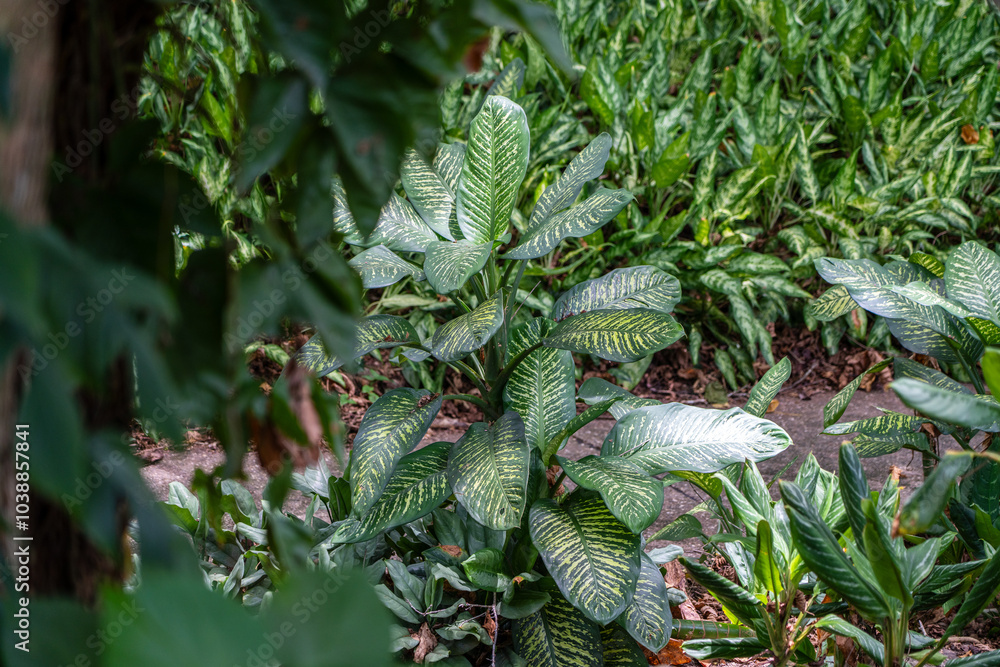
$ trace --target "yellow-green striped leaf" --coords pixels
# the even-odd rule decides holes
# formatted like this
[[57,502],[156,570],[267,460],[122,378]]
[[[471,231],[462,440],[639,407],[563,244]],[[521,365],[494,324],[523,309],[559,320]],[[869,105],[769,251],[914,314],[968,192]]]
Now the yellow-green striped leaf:
[[576,315],[560,322],[543,341],[545,346],[593,355],[612,361],[633,362],[664,348],[684,335],[683,329],[669,314],[645,309],[625,310],[598,310]]
[[487,92],[489,96],[499,95],[512,99],[516,97],[520,89],[523,82],[525,71],[525,66],[523,61],[519,58],[513,58],[496,77]]
[[829,322],[849,313],[858,306],[844,285],[835,285],[811,302],[807,308],[814,318],[822,322]]
[[609,624],[601,629],[603,667],[648,667],[649,663],[642,651],[634,639],[630,637],[624,629],[616,624]]
[[635,594],[619,620],[633,638],[647,648],[655,653],[666,645],[671,635],[672,621],[665,580],[659,569],[646,553],[641,553],[641,570],[636,586]]
[[417,444],[426,432],[441,406],[442,400],[440,396],[423,390],[402,388],[389,391],[372,404],[365,414],[353,444],[350,465],[350,480],[352,492],[352,513],[359,518],[369,511],[381,495],[394,471],[398,461]]
[[599,492],[613,515],[635,533],[640,533],[658,518],[663,506],[663,484],[645,473],[642,469],[625,459],[614,457],[601,457],[590,455],[576,462],[557,456],[557,460],[567,474],[579,487]]
[[1000,257],[976,241],[968,241],[952,251],[947,260],[944,279],[948,298],[959,301],[975,315],[1000,325]]
[[640,398],[602,378],[596,377],[590,377],[581,384],[578,394],[580,400],[591,406],[600,403],[613,399],[618,399],[610,406],[609,411],[616,420],[622,417],[637,408],[662,404],[654,399]]
[[624,189],[603,189],[594,193],[583,202],[571,208],[551,216],[529,231],[523,236],[517,246],[504,255],[504,259],[533,259],[543,256],[555,248],[561,240],[570,237],[577,238],[587,236],[601,227],[616,216],[633,198],[631,193]]
[[588,619],[554,591],[552,598],[541,610],[515,623],[513,636],[517,654],[532,667],[603,667],[602,648],[599,627]]
[[612,620],[622,613],[633,595],[640,568],[640,538],[614,517],[597,494],[577,490],[562,505],[547,497],[536,501],[530,511],[530,529],[533,542],[564,597],[591,620],[604,624]]
[[480,305],[471,312],[454,319],[436,329],[432,339],[432,353],[437,359],[447,362],[458,360],[485,345],[499,329],[503,320],[503,291],[498,291],[495,295]]
[[429,244],[425,253],[424,269],[428,281],[437,293],[446,294],[458,290],[467,283],[469,279],[483,268],[489,257],[492,243],[475,244],[463,239],[456,242],[445,242],[437,241]]
[[892,359],[887,359],[873,365],[849,383],[830,400],[824,407],[824,428],[830,427],[843,415],[853,396],[863,380],[867,375],[880,372],[892,362]]
[[585,184],[601,175],[609,156],[612,143],[610,135],[602,133],[590,142],[587,147],[572,159],[556,182],[544,190],[532,212],[526,232],[530,233],[537,229],[554,214],[558,213],[575,202]]
[[393,193],[381,211],[378,221],[370,239],[372,244],[382,244],[392,250],[398,251],[423,252],[429,243],[436,242],[438,238],[430,227],[421,219],[410,203]]
[[406,154],[401,167],[401,180],[407,197],[429,227],[436,233],[449,240],[454,240],[448,226],[453,213],[455,196],[442,177],[430,167],[421,155],[411,148]]
[[791,444],[791,439],[784,430],[772,422],[749,414],[738,408],[722,411],[671,403],[637,409],[622,417],[608,435],[602,446],[602,456],[620,456],[632,461],[651,475],[672,471],[716,472],[732,464],[749,460],[758,462],[778,454]]
[[472,123],[457,194],[457,221],[464,237],[475,243],[490,243],[502,236],[507,228],[518,191],[526,171],[529,148],[529,134],[525,112],[516,104],[503,96],[490,96]]
[[333,543],[354,543],[368,540],[382,532],[410,522],[428,514],[452,494],[448,484],[446,470],[452,442],[437,442],[402,457],[399,461],[381,496],[368,512],[360,518],[351,516],[337,529],[332,538]]
[[743,409],[749,414],[758,417],[764,417],[771,402],[777,394],[782,386],[790,377],[791,365],[789,359],[785,357],[765,373],[763,377],[755,384]]
[[507,412],[491,425],[481,422],[472,424],[464,435],[453,446],[448,465],[448,478],[457,499],[480,524],[495,530],[504,530],[518,526],[525,508],[530,460],[530,450],[524,438],[524,424],[516,412]]
[[366,289],[382,288],[394,284],[406,277],[411,276],[418,281],[424,280],[424,272],[418,267],[402,259],[382,244],[363,251],[350,260],[347,264],[361,276],[362,286]]
[[653,266],[636,266],[631,268],[618,269],[598,278],[580,283],[563,294],[553,306],[552,319],[559,321],[571,316],[595,310],[612,310],[641,308],[669,313],[680,299],[680,285],[676,278]]
[[[558,433],[576,414],[574,391],[575,385],[575,368],[571,353],[566,350],[540,348],[529,354],[513,371],[504,390],[505,408],[513,410],[520,414],[524,422],[527,443],[543,452],[550,439]],[[555,324],[544,318],[535,318],[511,332],[507,357],[513,357],[537,342],[548,333]]]
[[408,321],[401,317],[390,315],[373,315],[365,318],[358,323],[354,348],[350,359],[340,359],[328,353],[323,345],[321,336],[315,335],[296,352],[295,359],[298,364],[312,370],[319,377],[324,377],[351,359],[356,359],[376,349],[390,348],[405,344],[419,344],[419,337]]

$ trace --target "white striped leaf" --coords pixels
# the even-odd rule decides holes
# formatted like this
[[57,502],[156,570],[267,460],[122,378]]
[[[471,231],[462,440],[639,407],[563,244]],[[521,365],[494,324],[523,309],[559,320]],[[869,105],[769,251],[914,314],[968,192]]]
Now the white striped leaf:
[[449,240],[453,240],[448,226],[454,210],[455,195],[440,175],[429,166],[421,155],[411,149],[406,152],[401,168],[401,180],[407,197],[429,227],[436,233]]
[[580,283],[559,297],[552,309],[552,320],[559,321],[577,314],[600,309],[608,310],[642,308],[669,313],[680,299],[680,285],[676,278],[653,266],[636,266],[612,271],[604,276]]
[[640,536],[633,533],[613,515],[598,494],[577,490],[563,504],[547,498],[536,501],[530,512],[530,532],[534,544],[564,597],[591,620],[604,624],[619,616],[632,598],[640,569]]
[[364,416],[353,444],[350,465],[350,482],[352,490],[352,513],[357,517],[363,516],[378,500],[394,471],[398,461],[418,443],[426,432],[441,406],[442,400],[440,395],[421,390],[402,388],[389,391],[372,404]]
[[394,193],[382,209],[375,228],[369,241],[374,244],[382,244],[394,251],[424,252],[428,245],[439,240],[432,229],[426,224],[409,202]]
[[671,344],[684,335],[683,329],[669,314],[645,309],[626,310],[596,310],[565,319],[557,325],[543,341],[545,346],[598,356],[603,359],[621,362],[634,362]]
[[514,632],[514,641],[517,654],[532,667],[603,667],[602,648],[599,627],[589,620],[562,597],[553,591],[552,598],[541,610],[515,623]]
[[506,97],[490,96],[472,123],[457,194],[457,221],[464,237],[475,243],[491,243],[505,233],[519,188],[526,172],[529,144],[529,133],[524,110]]
[[[564,350],[541,348],[529,354],[513,371],[504,390],[505,408],[516,411],[524,419],[526,441],[543,453],[550,439],[560,431],[576,414],[574,391],[575,387],[575,368],[571,352]],[[544,318],[535,318],[514,330],[510,336],[508,356],[513,357],[537,342],[550,331],[555,324]]]
[[437,442],[404,456],[400,459],[381,496],[368,512],[359,519],[352,516],[341,525],[331,538],[334,543],[355,543],[368,540],[382,532],[410,522],[428,514],[444,502],[452,492],[447,480],[447,464],[452,443],[446,442]]
[[651,475],[672,471],[716,472],[732,464],[750,460],[756,462],[775,456],[791,444],[791,439],[783,429],[770,421],[750,415],[738,408],[722,411],[671,403],[656,406],[640,408],[622,417],[608,435],[602,446],[602,456],[620,456],[632,461]]
[[461,288],[471,277],[482,269],[489,257],[492,247],[491,243],[474,244],[464,239],[456,242],[447,242],[437,241],[428,245],[425,256],[424,269],[428,281],[438,294],[447,294]]
[[672,627],[672,620],[665,579],[659,569],[646,553],[641,553],[641,569],[634,596],[618,621],[624,626],[632,637],[652,652],[656,653],[665,646],[670,638]]
[[354,348],[350,359],[340,359],[327,353],[320,335],[314,336],[296,352],[295,357],[298,364],[312,370],[319,377],[323,377],[345,364],[349,360],[358,358],[376,349],[390,348],[405,344],[419,344],[419,337],[408,321],[400,317],[391,315],[374,315],[363,319],[358,323]]
[[383,245],[378,245],[361,252],[347,263],[360,275],[364,289],[371,289],[389,286],[409,276],[418,281],[423,280],[425,276],[423,271],[418,267],[402,259]]
[[582,151],[572,159],[556,182],[545,189],[533,209],[526,232],[530,233],[539,228],[552,215],[561,211],[574,203],[586,183],[597,178],[602,174],[609,155],[612,142],[610,135],[602,132]]
[[609,624],[601,629],[602,650],[604,667],[648,667],[649,663],[642,650],[636,642],[623,628],[616,624]]
[[481,304],[471,312],[458,317],[437,328],[434,333],[431,342],[432,354],[441,361],[449,362],[460,359],[485,345],[499,329],[503,320],[503,291],[498,291],[494,296]]
[[334,177],[331,188],[333,200],[333,225],[336,232],[344,236],[344,241],[349,244],[356,245],[367,245],[365,238],[357,226],[348,204],[345,190],[339,177]]
[[904,357],[896,357],[892,359],[893,373],[895,379],[910,378],[928,383],[941,388],[956,392],[969,394],[973,393],[968,388],[939,371],[928,367]]
[[759,417],[764,417],[770,404],[791,374],[791,364],[787,356],[765,373],[763,377],[754,385],[744,409],[747,413]]
[[654,399],[640,398],[602,378],[592,376],[581,384],[578,394],[578,399],[589,405],[594,405],[612,399],[619,399],[609,407],[609,411],[616,420],[636,409],[642,407],[662,404]]
[[440,144],[433,163],[433,168],[441,177],[446,186],[457,196],[467,146],[463,143],[454,143],[452,144]]
[[880,372],[890,364],[893,360],[887,359],[873,365],[849,383],[830,400],[824,407],[824,428],[828,427],[835,423],[843,414],[861,383],[867,375]]
[[822,322],[832,321],[856,309],[858,305],[851,296],[846,287],[842,285],[835,285],[811,302],[807,308],[814,318]]
[[977,242],[969,241],[952,251],[947,260],[944,277],[948,298],[962,303],[976,316],[1000,324],[1000,257]]
[[517,246],[504,255],[504,259],[533,259],[543,256],[555,248],[561,240],[570,237],[584,237],[594,232],[616,216],[633,198],[632,194],[624,189],[611,190],[603,189],[594,193],[583,202],[571,208],[556,214],[543,221],[539,226],[527,232],[520,240]]
[[496,77],[487,92],[487,96],[494,96],[499,95],[511,99],[515,98],[523,82],[525,71],[525,63],[519,58],[514,58]]
[[507,412],[491,425],[481,422],[472,424],[463,436],[453,446],[448,465],[448,478],[457,499],[475,520],[493,530],[505,530],[518,526],[525,508],[530,460],[530,450],[524,438],[524,424],[516,412]]
[[829,283],[843,285],[857,304],[870,312],[889,318],[908,318],[914,313],[913,306],[918,305],[905,297],[893,291],[890,287],[903,285],[910,281],[895,275],[883,267],[868,259],[846,260],[823,258],[815,261],[816,271]]
[[579,487],[599,492],[613,515],[633,532],[639,534],[659,517],[664,499],[662,482],[651,477],[640,468],[626,459],[615,457],[600,457],[591,455],[575,461],[556,456],[557,460],[567,474]]

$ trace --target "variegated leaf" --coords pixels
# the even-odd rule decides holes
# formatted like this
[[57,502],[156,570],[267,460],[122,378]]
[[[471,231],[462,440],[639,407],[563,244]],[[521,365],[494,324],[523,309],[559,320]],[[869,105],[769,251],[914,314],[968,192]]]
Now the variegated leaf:
[[920,381],[906,378],[893,382],[891,387],[905,405],[920,412],[930,418],[950,424],[960,425],[988,432],[1000,432],[1000,404],[991,396],[975,396],[954,392]]
[[595,310],[608,310],[642,308],[669,313],[680,299],[680,285],[676,278],[653,266],[636,266],[612,271],[604,276],[580,283],[563,294],[553,306],[552,319],[559,321],[574,315]]
[[[356,359],[376,349],[390,348],[405,344],[419,344],[419,337],[408,321],[401,317],[383,314],[366,317],[358,323],[356,330],[356,340],[351,359]],[[295,353],[295,358],[298,363],[313,371],[319,377],[323,377],[345,364],[350,359],[339,359],[327,353],[320,335],[315,335]]]
[[757,417],[764,417],[772,401],[791,374],[791,363],[786,356],[769,370],[765,374],[754,386],[743,409],[747,413]]
[[530,234],[537,229],[552,215],[561,211],[574,203],[586,183],[597,178],[602,174],[609,155],[612,142],[610,135],[601,132],[586,148],[573,158],[556,182],[545,189],[533,209],[526,232]]
[[457,195],[457,212],[458,224],[465,238],[475,243],[491,243],[505,233],[519,188],[526,172],[529,144],[529,133],[524,110],[506,97],[490,96],[471,124],[470,134]]
[[829,322],[849,313],[859,306],[851,296],[846,287],[838,284],[833,286],[809,304],[808,308],[813,317],[822,322]]
[[[526,441],[543,453],[550,439],[560,431],[576,414],[574,391],[575,387],[575,368],[571,353],[566,350],[540,348],[529,354],[513,371],[504,390],[505,407],[516,411],[524,419]],[[554,324],[545,318],[535,318],[514,330],[510,335],[508,357],[512,358],[538,341],[550,331]]]
[[894,379],[909,378],[925,382],[950,391],[968,394],[973,393],[968,388],[939,371],[904,357],[896,357],[892,359]]
[[952,251],[947,260],[944,279],[948,298],[960,302],[976,316],[1000,325],[1000,257],[976,241],[968,241]]
[[474,275],[482,269],[488,260],[492,247],[491,243],[474,244],[464,239],[456,242],[435,242],[428,245],[425,256],[424,267],[428,281],[438,294],[447,294],[459,289]]
[[911,319],[885,319],[889,330],[902,346],[910,351],[931,356],[940,361],[951,363],[959,363],[959,358],[951,344],[955,343],[968,359],[978,360],[983,354],[983,343],[953,316],[937,308],[931,308],[914,303],[912,307],[923,311]]
[[404,456],[400,459],[381,496],[368,512],[359,519],[352,516],[341,525],[331,538],[333,543],[354,543],[368,540],[382,532],[413,521],[429,513],[443,503],[452,492],[447,480],[447,463],[453,443],[437,442]]
[[828,427],[835,423],[843,414],[850,402],[854,394],[866,376],[872,374],[880,372],[890,364],[893,360],[887,359],[873,365],[849,383],[830,400],[824,407],[824,428]]
[[916,281],[902,286],[893,286],[891,290],[919,304],[930,307],[936,306],[942,308],[956,317],[964,319],[974,314],[960,304],[946,298],[933,289],[928,283]]
[[875,458],[893,453],[903,448],[919,451],[929,452],[930,448],[928,439],[926,434],[921,432],[911,433],[875,434],[860,434],[851,440],[859,458]]
[[530,511],[530,532],[534,544],[564,597],[591,620],[604,624],[620,615],[632,597],[640,569],[640,538],[614,517],[597,494],[577,490],[562,504],[546,497],[535,502]]
[[546,347],[565,349],[580,353],[591,354],[610,361],[634,362],[673,343],[684,335],[683,328],[669,315],[662,312],[644,309],[625,310],[596,310],[568,318],[559,323],[543,341]]
[[420,281],[424,279],[424,272],[418,267],[400,258],[384,245],[378,245],[361,252],[347,263],[361,276],[363,287],[367,289],[382,288],[393,284],[411,275],[415,280]]
[[[911,281],[890,271],[888,266],[883,267],[868,259],[848,260],[823,258],[815,261],[815,269],[827,282],[843,285],[857,304],[870,312],[889,318],[907,318],[913,316],[915,303],[892,290],[892,286],[902,286]],[[920,269],[915,265],[905,263],[909,268]]]
[[640,398],[602,378],[596,377],[590,377],[581,384],[578,394],[578,399],[589,405],[594,405],[612,399],[619,399],[609,407],[609,411],[616,420],[636,409],[648,406],[658,405],[662,404],[654,399]]
[[371,236],[370,242],[374,244],[382,244],[394,251],[424,252],[428,245],[439,240],[432,230],[417,213],[409,202],[393,193],[381,212],[374,231]]
[[462,143],[440,144],[434,160],[433,168],[441,177],[446,186],[457,196],[466,152],[466,145]]
[[372,404],[365,414],[353,444],[350,463],[352,496],[352,511],[355,517],[361,517],[371,508],[382,493],[394,471],[398,461],[417,444],[426,432],[441,406],[442,400],[440,396],[423,390],[401,388],[388,391]]
[[406,152],[401,168],[401,178],[404,189],[410,201],[426,223],[434,232],[449,240],[453,240],[449,227],[449,222],[454,211],[455,195],[440,175],[431,168],[420,154],[411,149]]
[[657,566],[646,553],[641,553],[641,569],[634,596],[619,620],[633,638],[654,653],[663,648],[670,638],[672,627],[672,619],[665,581]]
[[513,58],[496,77],[487,92],[487,96],[494,96],[498,95],[512,99],[516,97],[520,89],[523,82],[525,71],[525,66],[523,61],[519,58]]
[[738,408],[722,411],[671,403],[637,409],[621,418],[603,442],[602,456],[620,456],[628,459],[652,475],[670,471],[716,472],[732,464],[750,460],[756,462],[775,456],[792,443],[787,433],[773,422],[750,415]]
[[599,492],[605,503],[617,519],[627,526],[632,532],[639,534],[659,517],[663,504],[663,484],[645,473],[642,469],[625,459],[614,457],[600,457],[591,455],[577,461],[556,457],[565,472],[579,487]]
[[532,259],[541,257],[555,248],[560,241],[568,237],[582,237],[591,234],[616,216],[633,198],[631,193],[625,189],[611,190],[606,189],[597,191],[580,204],[548,218],[521,238],[517,246],[504,255],[504,259]]
[[485,345],[499,329],[503,320],[503,291],[498,291],[495,295],[470,312],[456,318],[437,328],[434,333],[431,342],[432,353],[437,359],[447,362],[458,360]]
[[602,650],[599,627],[587,618],[554,591],[551,600],[539,611],[514,623],[514,642],[517,653],[531,667],[603,667]]
[[648,667],[649,663],[642,650],[633,638],[620,626],[616,624],[609,624],[601,629],[603,660],[603,667]]
[[356,245],[367,245],[365,237],[358,228],[349,207],[345,190],[339,177],[334,177],[331,188],[333,200],[333,225],[336,232],[344,236],[344,241],[349,244]]
[[822,433],[829,435],[840,435],[857,432],[875,435],[887,435],[916,432],[926,420],[912,415],[890,412],[874,417],[848,422],[837,423],[826,427]]
[[448,478],[457,499],[480,524],[495,530],[505,530],[518,526],[525,507],[529,471],[530,451],[524,437],[524,425],[518,413],[508,412],[491,425],[481,422],[472,424],[463,436],[453,446],[448,465]]

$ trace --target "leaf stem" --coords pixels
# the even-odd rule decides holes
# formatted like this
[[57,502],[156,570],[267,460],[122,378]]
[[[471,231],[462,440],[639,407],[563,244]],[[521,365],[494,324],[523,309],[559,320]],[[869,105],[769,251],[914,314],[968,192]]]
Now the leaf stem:
[[492,404],[498,401],[509,378],[515,368],[530,354],[544,345],[541,341],[526,348],[516,355],[503,369],[497,378],[487,399]]
[[494,418],[498,417],[490,405],[480,398],[469,394],[449,394],[442,396],[443,400],[459,400],[471,403],[482,409],[485,415],[489,418]]

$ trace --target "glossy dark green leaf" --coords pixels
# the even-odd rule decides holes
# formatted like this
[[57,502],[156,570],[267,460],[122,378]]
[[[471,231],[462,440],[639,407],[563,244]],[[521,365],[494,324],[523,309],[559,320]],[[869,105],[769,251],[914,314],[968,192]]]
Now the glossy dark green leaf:
[[647,475],[645,471],[626,459],[615,457],[588,456],[576,461],[555,457],[569,476],[579,487],[599,492],[612,513],[633,532],[640,533],[658,518],[663,506],[663,483]]
[[990,396],[979,397],[958,393],[916,380],[905,378],[892,383],[891,387],[905,405],[935,420],[990,432],[1000,432],[1000,405]]
[[624,310],[598,310],[576,315],[559,322],[543,341],[546,347],[565,349],[584,354],[591,354],[610,361],[634,362],[671,344],[683,336],[683,329],[669,314],[645,309]]
[[664,578],[659,569],[644,552],[641,556],[641,568],[634,595],[622,615],[618,620],[633,638],[652,652],[657,652],[667,644],[671,634],[671,612]]
[[569,665],[584,667],[603,667],[602,648],[599,627],[556,593],[541,610],[515,623],[513,635],[516,652],[533,667],[562,667]]

